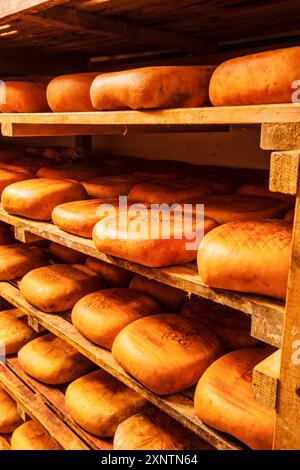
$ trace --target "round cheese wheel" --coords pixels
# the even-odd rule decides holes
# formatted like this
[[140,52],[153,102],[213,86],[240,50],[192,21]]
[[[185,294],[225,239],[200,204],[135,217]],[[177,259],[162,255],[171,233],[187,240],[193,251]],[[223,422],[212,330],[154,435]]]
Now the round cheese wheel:
[[92,257],[88,257],[85,263],[85,265],[99,274],[105,281],[105,283],[112,287],[128,287],[130,281],[133,275],[132,272],[118,266],[113,265],[109,263]]
[[51,215],[54,208],[59,204],[71,201],[85,199],[87,195],[85,190],[81,184],[74,181],[61,180],[44,178],[38,178],[12,184],[4,189],[1,199],[3,207],[7,212],[37,220],[47,220],[51,219]]
[[107,199],[116,198],[120,196],[126,196],[134,185],[138,183],[142,178],[137,176],[131,175],[118,175],[114,176],[105,176],[95,177],[81,182],[86,190],[89,196],[97,198],[102,198]]
[[29,172],[19,172],[0,168],[0,196],[1,196],[5,188],[11,184],[27,180],[33,178],[33,174],[32,176]]
[[0,280],[5,281],[15,279],[23,276],[31,270],[48,264],[48,258],[46,253],[43,249],[36,247],[31,247],[24,245],[0,245]]
[[193,433],[189,431],[160,410],[154,408],[150,408],[128,418],[119,425],[114,436],[113,447],[114,450],[129,450],[140,451],[144,450],[159,451],[203,450],[212,450],[211,446],[199,438]]
[[290,209],[292,210],[288,211],[284,218],[284,221],[289,223],[293,223],[294,219],[295,211],[294,209]]
[[163,108],[194,107],[203,106],[209,102],[208,95],[208,88],[210,78],[214,69],[213,67],[195,66],[154,66],[103,74],[95,78],[91,86],[90,93],[92,104],[96,109],[105,110],[140,109]]
[[4,434],[12,433],[16,428],[22,424],[22,420],[17,410],[17,406],[14,400],[10,396],[1,386],[0,388],[0,432]]
[[202,282],[210,287],[261,294],[284,300],[286,295],[287,282],[291,256],[292,228],[290,223],[277,220],[260,220],[255,221],[238,221],[219,226],[210,233],[205,236],[200,245],[197,259],[199,272]]
[[236,194],[241,195],[263,196],[270,197],[276,199],[280,199],[284,201],[285,201],[291,205],[294,205],[295,201],[295,196],[290,195],[286,194],[282,194],[277,192],[270,191],[267,186],[261,184],[249,183],[244,183],[237,189]]
[[265,359],[268,353],[262,349],[253,348],[234,351],[223,356],[214,362],[201,377],[197,386],[194,400],[196,415],[206,424],[219,430],[232,435],[254,450],[272,450],[272,445],[276,414],[274,410],[263,405],[254,398],[252,390],[252,376],[253,368],[260,362]]
[[40,424],[32,420],[29,420],[17,428],[14,432],[11,439],[11,450],[40,450],[38,451],[45,450],[63,450],[61,446],[53,440]]
[[74,380],[84,374],[90,371],[94,368],[94,364],[67,343],[51,334],[47,334],[33,340],[25,345],[18,353],[18,358],[20,365],[25,372],[32,377],[41,382],[52,385],[57,385],[66,383]]
[[54,260],[61,261],[61,262],[73,264],[82,263],[86,260],[86,255],[68,247],[58,244],[60,243],[51,242],[49,247],[49,251],[50,255]]
[[19,158],[15,160],[9,161],[11,162],[0,163],[0,168],[7,171],[12,172],[30,174],[32,179],[34,174],[35,175],[39,168],[43,167],[43,161],[42,159],[27,157],[22,157],[24,158]]
[[0,81],[0,112],[5,113],[30,113],[47,112],[49,109],[46,97],[47,82],[43,83],[26,81]]
[[175,314],[162,314],[142,318],[126,326],[118,335],[113,344],[112,353],[115,358],[125,370],[151,391],[160,395],[166,395],[176,393],[195,384],[209,365],[224,352],[221,343],[215,334],[196,322]]
[[17,309],[9,309],[11,310],[0,311],[0,344],[5,344],[5,351],[7,355],[13,354],[19,351],[20,348],[30,341],[35,337],[35,332],[29,326],[22,318],[21,312]]
[[78,301],[74,307],[72,313],[72,323],[78,331],[93,342],[107,349],[111,349],[114,340],[117,335],[125,326],[141,317],[161,313],[161,308],[158,302],[150,296],[133,289],[123,288],[111,288],[89,294]]
[[228,60],[216,68],[211,78],[209,89],[210,100],[214,106],[249,105],[269,104],[278,103],[290,103],[292,100],[292,83],[299,79],[299,70],[300,46],[288,48],[261,52]]
[[182,308],[181,315],[186,318],[191,319],[213,331],[221,340],[225,349],[230,351],[231,350],[254,347],[261,343],[250,335],[251,325],[251,318],[240,312],[229,307],[224,306],[203,298],[194,295]]
[[82,428],[94,435],[104,437],[109,437],[113,436],[119,424],[127,418],[146,406],[148,402],[139,394],[132,390],[103,370],[96,370],[76,380],[69,385],[66,391],[65,398],[65,404],[74,421],[79,424]]
[[179,289],[175,288],[154,280],[145,277],[135,273],[129,285],[130,288],[150,295],[159,301],[166,311],[173,312],[179,311],[187,299],[187,294],[183,291]]
[[14,242],[14,237],[11,230],[9,225],[2,223],[0,223],[0,245],[6,245],[10,244]]
[[20,284],[20,290],[25,299],[37,308],[48,313],[64,311],[73,307],[79,299],[89,293],[105,287],[105,283],[97,273],[86,266],[77,264],[56,264],[33,270],[23,277]]
[[82,73],[57,76],[50,81],[47,88],[47,99],[49,106],[53,112],[86,112],[94,110],[90,98],[90,88],[94,79],[99,73],[92,72],[90,73]]

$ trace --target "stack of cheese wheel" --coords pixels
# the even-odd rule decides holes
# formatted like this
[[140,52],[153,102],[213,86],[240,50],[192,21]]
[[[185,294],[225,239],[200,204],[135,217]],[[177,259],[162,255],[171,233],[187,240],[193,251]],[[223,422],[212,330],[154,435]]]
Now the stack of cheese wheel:
[[20,348],[30,341],[35,337],[35,332],[22,317],[24,316],[20,310],[16,309],[7,310],[1,311],[0,318],[0,344],[5,345],[5,351],[7,355],[13,354],[19,351]]
[[270,296],[283,300],[285,299],[291,255],[292,227],[290,223],[278,220],[258,220],[254,221],[238,221],[219,226],[204,237],[198,251],[198,265],[199,273],[203,283],[207,286],[238,291],[242,291]]
[[37,178],[12,184],[4,189],[1,199],[3,207],[9,213],[18,215],[37,220],[47,220],[51,219],[51,215],[54,208],[59,204],[71,201],[85,199],[87,195],[85,190],[81,184],[77,182],[69,180],[62,180],[46,178]]
[[111,349],[114,340],[118,333],[128,324],[144,316],[161,313],[161,308],[158,302],[151,296],[130,288],[112,288],[92,293],[82,298],[77,302],[72,311],[72,322],[76,329],[86,337],[98,345],[108,349]]
[[86,266],[77,264],[58,264],[56,265],[46,266],[42,268],[34,269],[24,276],[20,284],[20,290],[24,298],[35,307],[45,312],[51,313],[64,311],[73,307],[80,298],[91,292],[105,288],[105,284],[100,275]]
[[92,257],[88,257],[85,263],[85,265],[96,272],[104,279],[106,284],[112,287],[128,287],[133,274],[132,272],[118,266],[113,265],[104,261]]
[[84,429],[94,435],[104,437],[113,437],[118,425],[124,420],[147,406],[147,401],[139,394],[132,390],[103,370],[97,370],[77,379],[68,386],[65,396],[65,405],[74,420]]
[[32,420],[29,420],[17,428],[14,432],[11,439],[11,450],[25,450],[40,451],[44,450],[48,451],[53,450],[62,450],[62,447],[51,438],[51,437],[44,429],[40,424]]
[[212,450],[211,446],[199,438],[193,433],[189,431],[164,413],[157,409],[149,408],[130,417],[120,424],[117,429],[114,437],[113,446],[114,450],[133,450],[137,451],[146,450],[170,451],[191,450]]
[[0,279],[2,281],[15,279],[23,276],[31,270],[48,264],[48,257],[46,253],[43,249],[36,247],[32,247],[24,245],[19,245],[13,244],[11,245],[0,245]]
[[15,402],[6,392],[1,386],[0,389],[0,433],[9,434],[13,432],[22,422],[22,420],[17,410],[17,406]]
[[28,113],[47,112],[49,109],[46,97],[47,80],[34,81],[34,80],[15,81],[9,80],[11,81],[0,81],[0,112],[7,113]]
[[258,450],[271,450],[275,423],[275,410],[264,406],[253,397],[252,388],[252,376],[253,368],[269,354],[263,349],[252,348],[231,352],[216,360],[203,374],[198,383],[195,395],[195,411],[201,421],[219,430],[232,435],[253,449]]
[[113,343],[112,354],[124,369],[151,391],[160,395],[166,395],[175,393],[185,389],[196,383],[209,365],[223,353],[223,347],[220,339],[211,331],[194,321],[175,314],[162,314],[142,318],[126,326],[118,335]]
[[70,345],[59,338],[51,334],[46,334],[27,343],[18,353],[18,359],[21,367],[26,373],[37,380],[46,384],[55,385],[67,383],[92,370],[95,366]]

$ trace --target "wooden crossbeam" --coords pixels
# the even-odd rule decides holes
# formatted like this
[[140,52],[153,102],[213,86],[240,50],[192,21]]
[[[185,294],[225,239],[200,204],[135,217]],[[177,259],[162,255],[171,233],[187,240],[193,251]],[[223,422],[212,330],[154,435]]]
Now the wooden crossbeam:
[[1,0],[0,5],[0,22],[9,21],[15,19],[24,13],[34,13],[43,9],[50,8],[63,3],[68,3],[70,0]]
[[280,370],[281,354],[281,350],[279,349],[254,367],[253,374],[252,384],[254,397],[263,404],[270,407],[274,409],[276,408],[278,391]]

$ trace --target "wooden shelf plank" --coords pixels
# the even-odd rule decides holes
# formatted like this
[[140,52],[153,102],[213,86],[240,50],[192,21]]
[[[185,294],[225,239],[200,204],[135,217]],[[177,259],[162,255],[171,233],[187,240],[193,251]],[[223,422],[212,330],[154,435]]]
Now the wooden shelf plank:
[[254,367],[253,374],[252,384],[253,388],[253,393],[256,399],[265,405],[270,407],[276,409],[279,381],[280,372],[281,356],[282,351],[279,349],[272,354]]
[[57,443],[58,443],[66,450],[89,450],[89,449],[76,434],[75,434],[46,406],[41,398],[36,395],[13,373],[8,368],[8,367],[2,364],[0,367],[0,381],[1,385],[7,392],[17,403],[24,412],[34,420],[40,423],[43,427]]
[[33,13],[61,4],[66,3],[66,0],[10,0],[8,1],[2,1],[0,7],[0,21],[3,22],[3,20],[10,21],[19,17],[24,14]]
[[97,251],[92,240],[87,239],[66,233],[50,223],[34,221],[10,215],[0,205],[0,220],[16,227],[15,233],[20,241],[28,240],[26,233],[35,235],[74,249],[91,256],[132,271],[161,282],[181,289],[190,294],[195,294],[221,304],[234,308],[252,316],[252,325],[251,332],[253,336],[275,347],[281,347],[281,341],[285,309],[283,303],[278,301],[259,296],[245,294],[217,289],[212,289],[201,284],[196,265],[192,263],[182,266],[174,266],[162,268],[150,268],[122,259],[109,256]]
[[43,384],[37,381],[31,377],[21,368],[17,358],[15,357],[7,359],[6,365],[35,393],[42,398],[45,403],[52,409],[59,418],[78,434],[80,438],[88,444],[92,449],[99,450],[112,450],[112,443],[108,440],[103,440],[90,434],[81,428],[72,418],[65,407],[63,387],[60,388]]
[[139,393],[152,403],[168,414],[219,450],[238,450],[242,449],[241,445],[229,437],[225,436],[210,428],[203,423],[196,417],[192,401],[183,394],[178,394],[165,397],[157,396],[144,387],[125,372],[115,360],[110,352],[95,345],[81,335],[63,315],[47,314],[36,309],[27,302],[22,296],[17,288],[6,282],[0,282],[0,296],[2,297],[28,315],[36,318],[39,323],[54,334],[73,346],[80,352],[100,367],[104,369],[131,388]]

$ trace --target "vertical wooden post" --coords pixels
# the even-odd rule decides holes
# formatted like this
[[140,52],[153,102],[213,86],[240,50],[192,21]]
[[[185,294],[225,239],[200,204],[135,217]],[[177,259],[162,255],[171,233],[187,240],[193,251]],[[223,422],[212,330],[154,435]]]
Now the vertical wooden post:
[[80,135],[76,136],[76,144],[75,142],[76,148],[81,148],[83,153],[84,160],[88,160],[91,159],[92,153],[92,136],[90,135]]

